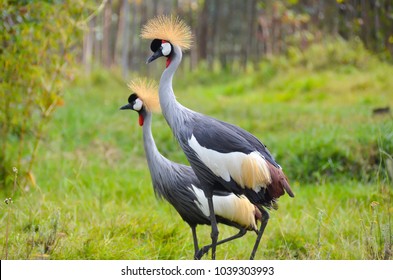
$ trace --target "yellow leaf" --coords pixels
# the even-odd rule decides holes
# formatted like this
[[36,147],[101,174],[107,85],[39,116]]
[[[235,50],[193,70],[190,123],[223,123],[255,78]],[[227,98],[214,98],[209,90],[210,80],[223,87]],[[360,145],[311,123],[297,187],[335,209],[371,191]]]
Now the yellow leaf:
[[61,107],[62,105],[63,107],[65,103],[64,99],[59,97],[60,98],[57,98],[56,102],[56,106]]

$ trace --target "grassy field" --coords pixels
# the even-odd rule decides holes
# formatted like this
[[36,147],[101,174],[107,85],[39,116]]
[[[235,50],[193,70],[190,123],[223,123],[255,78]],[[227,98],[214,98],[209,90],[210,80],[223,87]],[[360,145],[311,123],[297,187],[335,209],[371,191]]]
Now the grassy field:
[[[258,136],[270,149],[289,177],[296,197],[283,196],[278,211],[271,212],[271,218],[256,256],[257,259],[393,259],[393,186],[387,165],[393,154],[393,121],[391,114],[373,115],[372,110],[378,107],[393,106],[393,66],[379,62],[363,50],[353,54],[344,49],[331,49],[321,55],[317,45],[305,54],[293,52],[286,58],[278,58],[262,62],[257,70],[250,70],[242,74],[220,71],[209,73],[201,69],[192,74],[184,75],[180,73],[175,79],[175,91],[179,101],[187,107],[238,125]],[[79,78],[66,90],[64,106],[58,109],[41,144],[33,179],[27,187],[18,185],[17,174],[11,179],[15,181],[16,193],[12,195],[12,190],[0,190],[3,198],[12,197],[13,203],[2,203],[0,210],[0,239],[2,243],[1,259],[191,259],[193,255],[191,231],[174,210],[166,202],[158,201],[154,196],[142,146],[142,131],[138,124],[136,113],[119,111],[119,107],[125,104],[129,94],[125,82],[112,73],[98,71],[88,78]],[[162,116],[156,115],[153,124],[155,139],[162,153],[173,160],[185,163],[186,159],[175,142]],[[218,247],[217,259],[248,259],[256,235],[250,232],[243,238]],[[209,243],[210,228],[205,226],[198,228],[201,244]],[[233,229],[220,225],[220,238],[235,233]]]

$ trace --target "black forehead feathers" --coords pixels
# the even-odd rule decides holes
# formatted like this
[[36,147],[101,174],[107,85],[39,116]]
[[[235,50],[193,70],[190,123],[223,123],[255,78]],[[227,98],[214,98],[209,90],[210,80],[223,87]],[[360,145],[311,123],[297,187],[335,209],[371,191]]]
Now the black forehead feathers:
[[162,42],[162,40],[158,39],[154,39],[151,43],[150,48],[152,52],[156,52],[161,46]]
[[128,103],[131,104],[138,98],[138,95],[136,93],[132,93],[129,97],[128,99]]

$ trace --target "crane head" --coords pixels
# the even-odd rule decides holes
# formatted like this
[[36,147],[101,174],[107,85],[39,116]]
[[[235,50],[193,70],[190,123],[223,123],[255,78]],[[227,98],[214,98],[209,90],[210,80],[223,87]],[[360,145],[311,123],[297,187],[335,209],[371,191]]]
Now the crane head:
[[143,103],[141,99],[140,100],[138,96],[136,93],[133,93],[129,96],[128,100],[128,104],[125,105],[120,108],[120,110],[130,109],[138,112],[141,111],[142,107],[143,107]]
[[120,110],[124,110],[128,109],[133,110],[139,113],[139,122],[140,126],[142,126],[144,121],[143,115],[141,114],[143,107],[144,109],[144,104],[142,100],[140,99],[136,93],[132,93],[129,97],[128,100],[128,104],[125,105],[120,108]]
[[160,112],[160,105],[158,95],[158,87],[157,83],[153,80],[149,80],[145,78],[137,78],[129,83],[128,86],[132,93],[128,99],[128,103],[120,108],[122,110],[128,109],[133,110],[139,113],[139,124],[142,126],[144,122],[144,117],[152,112]]
[[172,51],[173,47],[171,43],[165,40],[158,39],[154,39],[151,44],[150,48],[153,53],[153,55],[152,55],[148,58],[147,63],[149,63],[153,61],[162,56],[167,57],[167,68],[170,62],[170,58]]

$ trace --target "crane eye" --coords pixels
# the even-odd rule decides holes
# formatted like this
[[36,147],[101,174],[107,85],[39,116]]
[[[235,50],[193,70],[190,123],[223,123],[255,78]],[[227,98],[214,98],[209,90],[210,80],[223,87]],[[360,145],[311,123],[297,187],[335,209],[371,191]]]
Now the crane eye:
[[142,109],[143,103],[141,99],[137,98],[134,102],[133,109],[136,111],[140,111]]
[[153,53],[154,53],[160,49],[162,41],[161,39],[154,39],[151,43],[150,48]]
[[170,43],[167,42],[162,44],[161,43],[162,53],[164,56],[168,56],[171,52],[172,48]]

